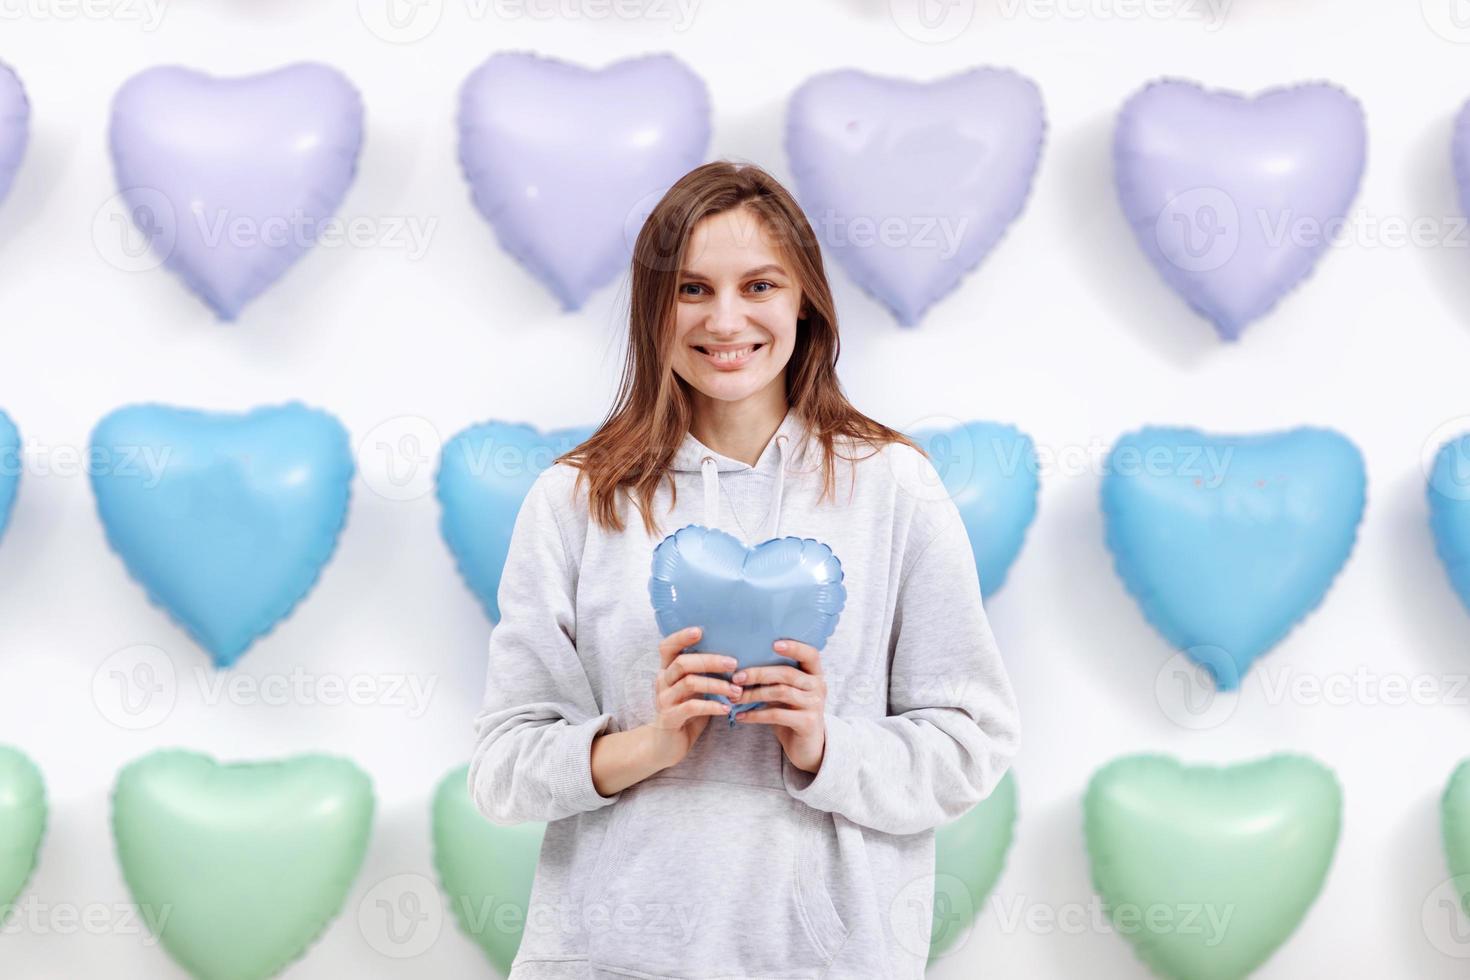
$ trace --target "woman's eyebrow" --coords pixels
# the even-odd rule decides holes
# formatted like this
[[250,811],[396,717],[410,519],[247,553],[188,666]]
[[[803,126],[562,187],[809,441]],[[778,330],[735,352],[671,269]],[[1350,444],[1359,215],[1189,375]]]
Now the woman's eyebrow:
[[[739,278],[747,278],[758,275],[773,272],[785,275],[786,271],[782,266],[775,264],[766,264],[747,271]],[[708,277],[692,270],[681,270],[680,277],[708,281]]]

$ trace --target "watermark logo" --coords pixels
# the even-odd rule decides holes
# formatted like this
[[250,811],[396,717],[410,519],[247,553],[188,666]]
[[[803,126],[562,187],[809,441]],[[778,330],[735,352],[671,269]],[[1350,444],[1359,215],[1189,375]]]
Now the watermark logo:
[[1240,215],[1233,199],[1221,189],[1208,187],[1188,190],[1170,199],[1160,213],[1155,225],[1155,239],[1160,252],[1174,265],[1186,271],[1195,272],[1213,271],[1222,267],[1235,255],[1240,243]]
[[[1459,416],[1444,421],[1431,432],[1421,446],[1420,463],[1424,478],[1434,492],[1447,499],[1457,501],[1470,500],[1470,460],[1466,453],[1467,446],[1459,440],[1470,432],[1470,416]],[[1446,455],[1447,465],[1441,470],[1437,466],[1442,448]]]
[[1470,958],[1470,920],[1467,916],[1461,897],[1470,892],[1470,875],[1460,875],[1440,882],[1425,898],[1421,905],[1421,926],[1426,937],[1434,948],[1446,956],[1459,959]]
[[1470,44],[1470,0],[1420,0],[1422,16],[1432,32],[1448,42],[1459,44]]
[[409,44],[424,40],[437,29],[444,15],[444,0],[357,0],[359,18],[372,34],[384,41],[394,44]]
[[413,873],[403,873],[381,880],[365,893],[357,907],[357,920],[359,931],[372,949],[384,956],[397,959],[413,958],[427,952],[437,941],[444,927],[444,908],[440,893],[434,882],[424,875]]
[[976,8],[975,0],[889,0],[890,17],[899,30],[914,41],[926,44],[940,44],[955,39],[966,31],[975,18]]
[[357,452],[357,468],[365,484],[379,496],[392,501],[407,501],[421,498],[435,490],[435,462],[441,457],[443,441],[436,427],[427,419],[417,416],[396,416],[377,425],[360,440]]
[[135,24],[144,32],[154,32],[160,27],[166,11],[167,0],[0,0],[0,22],[37,21],[106,21]]
[[172,660],[162,648],[148,644],[137,644],[116,651],[103,660],[94,674],[92,684],[93,701],[101,715],[113,725],[126,730],[143,730],[157,726],[172,713],[178,697],[178,677]]

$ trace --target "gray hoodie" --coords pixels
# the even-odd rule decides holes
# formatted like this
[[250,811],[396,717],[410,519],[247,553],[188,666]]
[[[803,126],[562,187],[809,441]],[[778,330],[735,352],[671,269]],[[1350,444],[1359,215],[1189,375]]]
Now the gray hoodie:
[[652,551],[662,537],[646,535],[635,506],[623,499],[624,533],[610,534],[589,519],[584,487],[572,498],[576,469],[560,463],[539,474],[517,516],[498,595],[502,618],[491,633],[485,705],[477,717],[468,788],[479,810],[493,823],[547,822],[512,980],[607,978],[922,978],[928,950],[934,889],[935,827],[961,816],[995,789],[1019,746],[1017,705],[986,616],[966,528],[927,457],[902,444],[853,463],[837,458],[836,501],[821,502],[821,448],[792,410],[754,466],[715,452],[687,433],[672,464],[678,506],[663,485],[654,500],[662,534],[695,522],[732,532],[749,546],[782,534],[814,538],[830,546],[842,564],[847,598],[838,626],[820,654],[827,688],[825,757],[814,775],[786,761],[770,724],[725,725],[716,715],[683,761],[606,798],[597,792],[590,774],[590,744],[598,733],[628,730],[653,720],[659,635],[648,593]]

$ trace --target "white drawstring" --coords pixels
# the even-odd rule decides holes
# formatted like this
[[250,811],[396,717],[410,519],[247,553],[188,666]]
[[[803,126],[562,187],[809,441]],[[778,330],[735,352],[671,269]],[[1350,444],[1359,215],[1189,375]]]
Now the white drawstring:
[[[766,516],[764,534],[751,544],[757,544],[777,536],[782,502],[786,464],[785,454],[788,437],[784,433],[776,436],[778,462],[770,508]],[[717,528],[719,516],[719,498],[718,465],[714,457],[707,454],[701,460],[704,496],[704,522],[706,527]]]
[[716,460],[711,455],[705,455],[701,461],[701,466],[703,475],[705,526],[712,529],[718,527],[718,481]]

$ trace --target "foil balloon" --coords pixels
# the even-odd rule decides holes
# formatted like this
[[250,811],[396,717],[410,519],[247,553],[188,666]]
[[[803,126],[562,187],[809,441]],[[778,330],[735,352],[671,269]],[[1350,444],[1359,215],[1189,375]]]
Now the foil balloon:
[[508,975],[520,943],[546,825],[536,821],[507,826],[492,824],[476,809],[468,789],[468,766],[460,766],[445,776],[440,783],[433,801],[433,861],[442,888],[460,928],[480,947],[499,972]]
[[1208,91],[1189,81],[1169,80],[1151,84],[1129,100],[1121,111],[1114,139],[1115,177],[1122,208],[1143,251],[1168,283],[1229,342],[1237,339],[1248,324],[1264,315],[1311,272],[1336,235],[1358,191],[1366,160],[1366,125],[1361,107],[1351,96],[1329,84],[1311,84],[1271,90],[1251,99],[1235,93]]
[[333,416],[294,402],[240,413],[212,412],[155,405],[133,405],[115,410],[98,422],[91,437],[92,486],[108,542],[154,603],[165,609],[222,666],[230,666],[256,640],[292,611],[314,584],[333,551],[345,521],[354,465],[347,432]]
[[1013,773],[1008,771],[989,796],[958,819],[937,827],[935,837],[936,869],[929,964],[939,959],[967,938],[974,920],[1001,875],[1013,838],[1017,812],[1017,797]]
[[112,797],[112,828],[123,877],[145,923],[177,963],[199,980],[265,980],[301,957],[342,908],[367,851],[375,804],[370,778],[347,759],[312,754],[277,761],[222,764],[207,756],[180,750],[161,750],[129,764],[118,775]]
[[362,106],[358,92],[338,71],[322,65],[304,63],[245,78],[217,78],[179,67],[154,67],[130,78],[113,102],[110,143],[118,188],[135,225],[163,264],[179,275],[223,320],[234,320],[245,306],[275,282],[318,241],[354,178],[363,132]]
[[[813,539],[791,536],[773,538],[749,548],[731,534],[695,524],[681,528],[664,538],[654,549],[648,587],[660,636],[696,625],[702,630],[699,640],[682,652],[712,651],[736,658],[738,668],[773,665],[797,666],[797,660],[776,654],[772,644],[779,639],[795,640],[821,650],[837,626],[846,598],[841,563],[828,546]],[[733,728],[738,713],[766,706],[764,701],[731,706],[727,721]],[[700,696],[731,705],[725,695],[706,692]],[[728,680],[733,672],[706,674]]]
[[674,182],[704,161],[711,130],[709,98],[702,80],[671,55],[639,57],[594,70],[527,53],[501,53],[490,58],[462,84],[459,107],[459,158],[477,208],[491,224],[501,246],[551,290],[566,311],[579,309],[594,291],[626,271],[641,220]]
[[1436,452],[1427,483],[1427,491],[1431,531],[1437,553],[1447,571],[1451,584],[1463,604],[1470,608],[1470,434],[1446,441]]
[[31,877],[36,866],[47,821],[47,803],[44,784],[40,772],[32,761],[16,749],[0,745],[0,926],[4,926],[6,920],[14,909],[16,900]]
[[1451,153],[1452,168],[1457,186],[1458,196],[1462,211],[1466,215],[1470,215],[1470,102],[1466,102],[1454,120]]
[[498,590],[516,517],[523,499],[539,474],[558,457],[590,438],[594,430],[584,427],[556,429],[543,434],[527,424],[492,422],[478,424],[456,435],[443,447],[435,487],[442,508],[440,531],[457,563],[459,571],[493,623],[499,621]]
[[1194,429],[1148,427],[1120,438],[1108,456],[1101,494],[1107,541],[1118,573],[1152,625],[1173,645],[1209,671],[1220,690],[1236,689],[1251,663],[1280,641],[1298,621],[1319,605],[1353,548],[1366,501],[1366,474],[1362,454],[1349,440],[1332,430],[1309,428],[1253,435],[1210,435]]
[[1164,756],[1142,755],[1117,759],[1100,769],[1090,781],[1084,800],[1085,838],[1095,888],[1116,928],[1157,975],[1174,980],[1241,980],[1264,963],[1298,927],[1323,887],[1340,835],[1342,792],[1331,770],[1302,756],[1280,755],[1232,766],[1187,766]]
[[854,69],[825,73],[806,81],[791,97],[786,130],[786,146],[801,203],[824,245],[863,289],[885,305],[903,326],[916,324],[933,304],[951,292],[983,261],[1024,207],[1040,158],[1046,122],[1040,92],[1030,79],[1002,69],[975,69],[927,83],[874,76]]
[[[1470,759],[1458,765],[1445,787],[1440,800],[1440,807],[1442,842],[1460,908],[1466,915],[1470,915]],[[1462,933],[1457,927],[1456,935],[1462,937]]]
[[22,465],[20,433],[5,411],[0,411],[0,536],[8,526],[18,492]]
[[1001,588],[1037,511],[1039,464],[1031,438],[1012,426],[983,422],[970,422],[955,427],[922,429],[906,433],[924,448],[943,482],[943,489],[954,502],[964,522],[974,555],[983,593],[991,595]]
[[18,76],[6,65],[0,63],[0,203],[6,198],[23,158],[28,143],[30,110],[26,94]]

